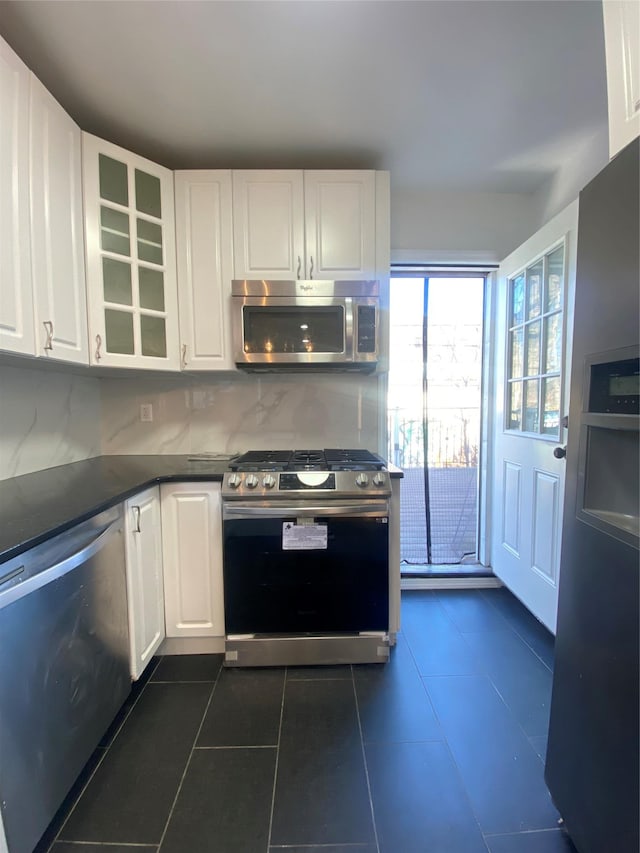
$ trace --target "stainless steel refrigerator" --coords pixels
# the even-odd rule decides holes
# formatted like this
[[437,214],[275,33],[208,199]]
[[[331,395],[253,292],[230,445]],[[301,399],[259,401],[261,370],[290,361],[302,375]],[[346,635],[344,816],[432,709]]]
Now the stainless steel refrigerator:
[[555,664],[545,779],[574,844],[580,853],[639,853],[639,609],[638,492],[639,466],[638,365],[640,272],[639,267],[639,144],[637,138],[614,158],[582,191],[579,202],[578,251],[566,481]]

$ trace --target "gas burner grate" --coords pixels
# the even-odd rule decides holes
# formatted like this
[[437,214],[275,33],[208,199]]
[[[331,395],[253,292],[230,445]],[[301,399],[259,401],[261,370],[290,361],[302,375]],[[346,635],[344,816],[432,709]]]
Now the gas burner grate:
[[238,457],[229,464],[230,471],[259,471],[266,470],[283,471],[288,469],[291,452],[278,450],[274,451],[249,451]]
[[327,465],[330,470],[381,470],[384,466],[383,461],[369,451],[364,449],[325,449],[324,453],[326,458]]

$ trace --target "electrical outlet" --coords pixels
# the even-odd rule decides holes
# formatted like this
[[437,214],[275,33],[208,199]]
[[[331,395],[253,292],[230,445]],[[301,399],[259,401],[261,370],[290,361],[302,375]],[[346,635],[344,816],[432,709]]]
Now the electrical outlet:
[[153,407],[151,403],[140,404],[140,422],[153,422]]

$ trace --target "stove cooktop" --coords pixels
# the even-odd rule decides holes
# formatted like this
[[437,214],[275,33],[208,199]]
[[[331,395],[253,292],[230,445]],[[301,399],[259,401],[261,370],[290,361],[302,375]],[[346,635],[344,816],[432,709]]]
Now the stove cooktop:
[[268,450],[248,451],[230,462],[229,467],[231,471],[246,472],[293,471],[374,471],[383,469],[386,465],[381,458],[367,450],[359,449],[326,449],[322,450]]

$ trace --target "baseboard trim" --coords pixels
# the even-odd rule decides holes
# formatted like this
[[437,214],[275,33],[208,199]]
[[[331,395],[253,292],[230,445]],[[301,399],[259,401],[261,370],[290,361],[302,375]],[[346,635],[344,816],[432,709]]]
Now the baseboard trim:
[[156,653],[158,655],[208,654],[224,652],[224,637],[171,637],[164,640]]
[[495,577],[483,577],[461,577],[401,578],[401,590],[456,589],[493,588],[497,588],[503,585],[501,581]]

